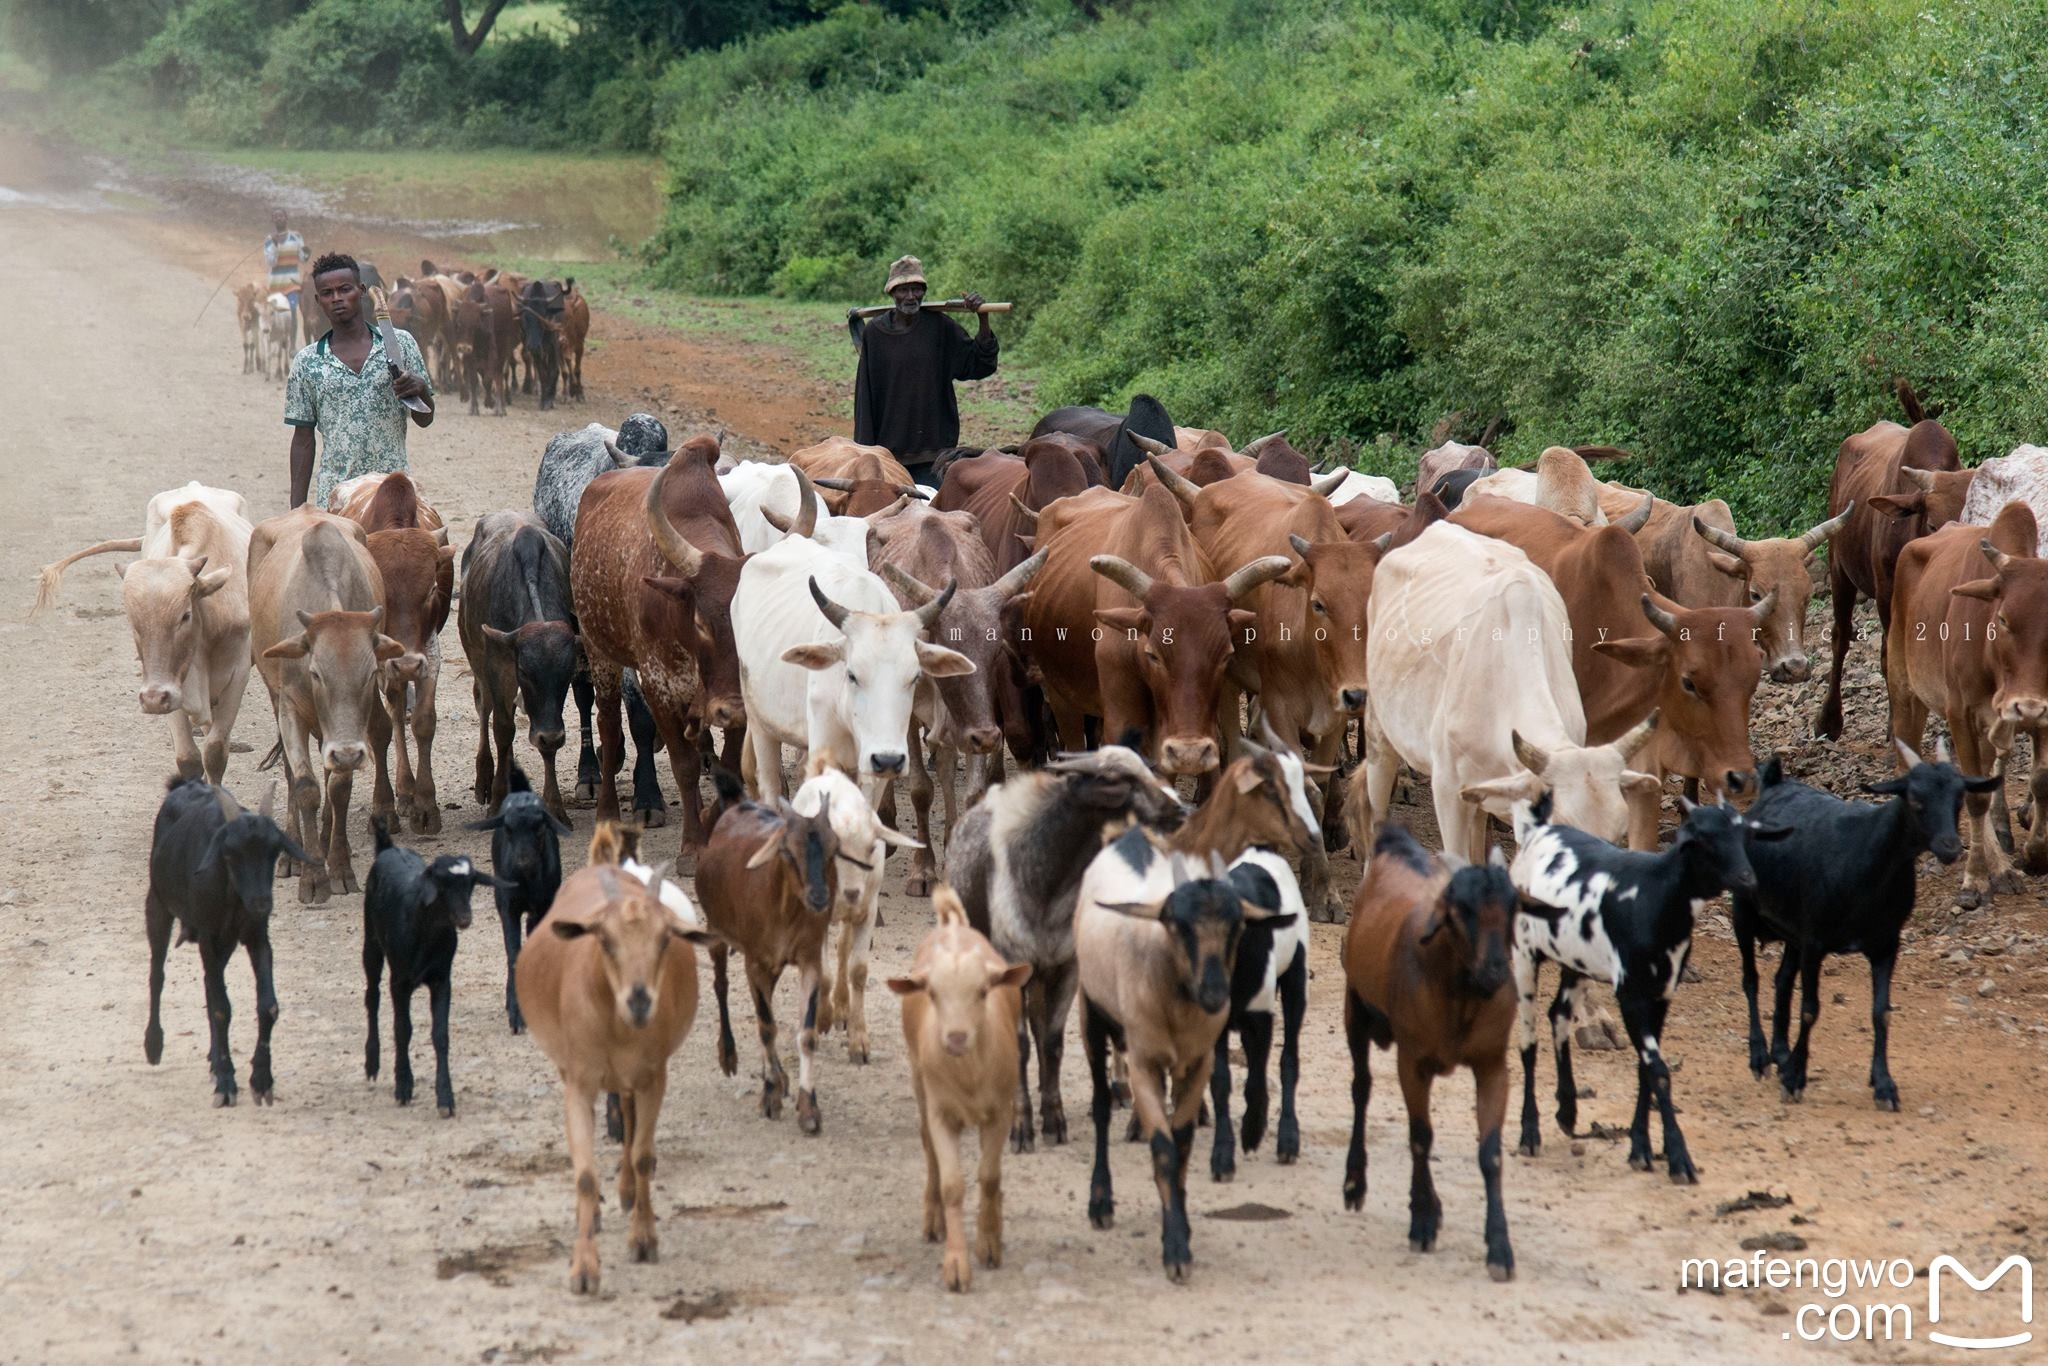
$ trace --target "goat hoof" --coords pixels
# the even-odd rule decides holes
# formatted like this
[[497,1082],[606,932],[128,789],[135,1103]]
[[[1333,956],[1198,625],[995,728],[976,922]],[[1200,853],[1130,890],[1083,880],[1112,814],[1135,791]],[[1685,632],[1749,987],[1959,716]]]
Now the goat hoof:
[[1515,1152],[1517,1156],[1532,1158],[1539,1157],[1541,1148],[1540,1139],[1533,1136],[1525,1135],[1517,1146]]
[[454,1107],[450,1105],[437,1106],[439,1115],[442,1119],[453,1119],[455,1112]]
[[814,1092],[799,1090],[797,1094],[797,1111],[798,1127],[803,1134],[815,1136],[820,1133],[821,1127],[820,1116]]
[[1652,1168],[1652,1164],[1648,1154],[1632,1153],[1628,1159],[1629,1165],[1632,1169],[1641,1172],[1649,1172]]
[[1347,1179],[1343,1194],[1343,1202],[1345,1210],[1354,1212],[1362,1210],[1366,1194],[1366,1186],[1362,1178],[1355,1187]]
[[1234,1168],[1222,1168],[1212,1167],[1212,1179],[1215,1183],[1224,1184],[1233,1182],[1235,1173]]
[[1184,1261],[1165,1263],[1164,1267],[1165,1273],[1169,1281],[1175,1284],[1186,1284],[1191,1275],[1191,1263]]
[[225,1108],[232,1107],[235,1103],[236,1098],[233,1091],[216,1091],[213,1097],[213,1108]]
[[1784,1103],[1791,1104],[1800,1104],[1803,1100],[1803,1086],[1781,1085],[1781,1097]]
[[659,1263],[658,1240],[651,1236],[644,1240],[629,1240],[629,1249],[632,1261],[639,1263]]
[[572,1294],[581,1295],[594,1295],[598,1292],[600,1281],[599,1272],[593,1269],[572,1268],[569,1285]]
[[1424,1237],[1410,1237],[1409,1246],[1412,1253],[1419,1253],[1426,1254],[1433,1253],[1435,1248],[1435,1239],[1433,1235]]
[[1964,887],[1959,890],[1954,899],[1954,905],[1961,910],[1976,910],[1987,902],[1987,895],[1982,889]]
[[1683,1169],[1670,1171],[1669,1180],[1675,1185],[1699,1185],[1699,1179],[1696,1173],[1689,1166]]
[[153,1027],[145,1032],[145,1055],[147,1063],[153,1066],[160,1064],[163,1045],[163,1035],[161,1029]]
[[849,1041],[848,1050],[848,1061],[855,1065],[867,1065],[870,1060],[868,1047],[865,1043],[856,1045]]
[[954,1292],[965,1292],[971,1283],[971,1266],[965,1255],[957,1255],[949,1251],[942,1260],[942,1280],[948,1290]]
[[1131,1094],[1128,1082],[1121,1080],[1111,1081],[1110,1088],[1113,1108],[1128,1108],[1131,1103]]
[[252,1087],[251,1094],[253,1100],[256,1105],[265,1107],[274,1105],[275,1101],[274,1091],[269,1087]]
[[1499,1262],[1489,1261],[1487,1268],[1489,1276],[1495,1283],[1504,1283],[1512,1281],[1514,1277],[1514,1269],[1511,1263],[1504,1264]]
[[1880,1096],[1875,1098],[1874,1103],[1876,1109],[1882,1112],[1896,1113],[1900,1112],[1900,1102],[1897,1096]]
[[1013,1130],[1011,1141],[1011,1146],[1013,1153],[1025,1153],[1035,1151],[1035,1138],[1029,1131]]

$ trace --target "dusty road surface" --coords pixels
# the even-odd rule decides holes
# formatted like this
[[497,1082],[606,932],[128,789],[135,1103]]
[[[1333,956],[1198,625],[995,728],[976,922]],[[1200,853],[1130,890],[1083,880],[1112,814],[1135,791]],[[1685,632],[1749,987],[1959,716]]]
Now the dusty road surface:
[[[108,560],[74,569],[61,609],[23,625],[35,567],[92,541],[135,534],[147,496],[193,477],[243,490],[259,518],[284,509],[286,436],[278,387],[242,375],[228,314],[191,326],[200,299],[245,245],[192,221],[16,204],[0,208],[12,321],[0,334],[0,581],[9,781],[0,792],[0,1087],[0,1358],[12,1361],[408,1361],[785,1360],[1255,1359],[1493,1361],[1789,1360],[1812,1352],[1875,1362],[1955,1355],[1926,1341],[1926,1284],[1847,1299],[1907,1304],[1914,1342],[1804,1345],[1791,1336],[1812,1290],[1679,1294],[1681,1259],[1743,1257],[1742,1240],[1776,1233],[1804,1240],[1807,1256],[1928,1260],[1952,1252],[1979,1273],[2012,1251],[2039,1259],[2048,1230],[2041,1092],[2048,1079],[2048,977],[2039,882],[1967,921],[1949,917],[1945,881],[1928,881],[1920,932],[1901,966],[1892,1042],[1904,1111],[1875,1113],[1866,1091],[1867,986],[1860,962],[1830,966],[1810,1092],[1798,1107],[1747,1075],[1733,943],[1711,915],[1666,1043],[1702,1185],[1684,1189],[1626,1169],[1623,1144],[1595,1134],[1508,1163],[1506,1190],[1519,1276],[1507,1286],[1486,1279],[1468,1081],[1438,1085],[1436,1170],[1447,1218],[1433,1256],[1406,1249],[1406,1126],[1385,1060],[1368,1133],[1374,1183],[1363,1214],[1340,1208],[1349,1108],[1334,927],[1317,927],[1303,1062],[1303,1159],[1290,1168],[1250,1155],[1232,1186],[1208,1181],[1204,1132],[1190,1193],[1196,1272],[1186,1288],[1164,1281],[1146,1157],[1118,1143],[1119,1222],[1109,1233],[1087,1227],[1087,1142],[1006,1159],[1006,1263],[949,1296],[916,1229],[922,1164],[892,997],[874,993],[874,1063],[854,1069],[836,1037],[821,1052],[822,1137],[758,1117],[751,1048],[740,1078],[717,1074],[709,1001],[676,1061],[657,1142],[662,1261],[629,1265],[615,1208],[602,1235],[603,1295],[576,1300],[565,1289],[573,1204],[557,1082],[531,1039],[508,1035],[500,1003],[504,966],[487,898],[456,960],[451,1121],[363,1079],[359,898],[302,908],[286,889],[275,912],[277,1105],[211,1109],[198,961],[188,946],[170,958],[163,1064],[145,1065],[144,851],[169,760],[162,722],[136,710],[133,657]],[[503,420],[453,411],[412,439],[416,475],[462,541],[481,512],[526,504],[543,440],[587,413],[536,414],[528,402]],[[428,850],[487,854],[467,791],[476,730],[465,681],[445,686],[438,763],[448,827]],[[1882,773],[1880,694],[1862,679],[1849,747],[1794,751],[1838,786]],[[1635,1078],[1629,1057],[1582,1053],[1582,1123],[1625,1128]],[[930,913],[901,895],[898,872],[874,950],[878,977],[905,965]],[[228,783],[253,803],[273,721],[260,688],[246,705]],[[2010,1278],[1994,1295],[1945,1295],[1943,1327],[2000,1332],[2018,1304]],[[239,957],[229,971],[237,1067],[245,1076],[255,1023],[248,969]],[[1760,723],[1785,742],[1810,704],[1767,686]],[[590,415],[616,420],[627,403],[593,361]],[[1071,1047],[1065,1098],[1085,1140],[1085,1067]],[[1717,1214],[1752,1189],[1791,1197],[1780,1209]],[[650,836],[656,858],[676,852],[673,826]],[[588,811],[566,856],[580,864]],[[422,1023],[414,1066],[432,1066]],[[1337,861],[1347,896],[1358,865]]]

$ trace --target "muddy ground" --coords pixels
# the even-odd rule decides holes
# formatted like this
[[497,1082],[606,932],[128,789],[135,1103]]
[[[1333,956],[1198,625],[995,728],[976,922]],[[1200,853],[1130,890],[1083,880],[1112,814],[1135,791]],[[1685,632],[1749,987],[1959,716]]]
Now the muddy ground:
[[[1086,1142],[1006,1159],[1006,1264],[948,1296],[916,1228],[922,1165],[892,997],[870,1000],[874,1063],[852,1068],[837,1037],[821,1053],[822,1137],[758,1117],[753,1079],[718,1075],[707,1008],[676,1060],[658,1137],[662,1262],[629,1265],[615,1214],[602,1237],[604,1294],[573,1300],[564,1287],[573,1208],[557,1083],[532,1040],[507,1033],[501,1006],[504,963],[487,903],[457,958],[452,1060],[459,1112],[446,1121],[363,1080],[358,898],[304,908],[287,893],[276,911],[278,1104],[210,1109],[198,957],[186,947],[170,963],[162,1066],[145,1065],[144,852],[169,759],[163,724],[136,711],[133,658],[108,560],[78,566],[56,613],[22,624],[35,567],[92,541],[133,534],[150,494],[193,477],[243,490],[258,517],[284,510],[287,456],[279,387],[241,374],[230,312],[191,318],[262,222],[228,233],[207,211],[15,203],[0,207],[14,323],[0,332],[0,577],[15,601],[0,627],[13,781],[0,790],[0,990],[5,1000],[0,1117],[0,1359],[593,1361],[621,1356],[1007,1360],[1036,1355],[1501,1361],[1788,1358],[1817,1350],[1881,1361],[1926,1358],[1923,1291],[1910,1290],[1918,1341],[1849,1348],[1788,1341],[1802,1292],[1679,1294],[1681,1258],[1741,1256],[1744,1238],[1792,1233],[1817,1257],[2042,1256],[2048,1221],[2039,1092],[2048,1075],[2048,922],[2038,882],[1965,919],[1946,909],[1954,878],[1930,875],[1896,987],[1892,1058],[1905,1109],[1876,1113],[1866,1087],[1868,980],[1859,962],[1830,964],[1806,1103],[1792,1107],[1748,1074],[1733,944],[1719,913],[1709,916],[1665,1043],[1702,1185],[1685,1189],[1627,1170],[1622,1142],[1635,1077],[1625,1052],[1582,1054],[1584,1137],[1509,1163],[1505,1185],[1520,1274],[1506,1287],[1485,1278],[1468,1081],[1438,1085],[1436,1169],[1447,1217],[1436,1254],[1407,1251],[1405,1121],[1393,1086],[1379,1087],[1368,1131],[1374,1183],[1363,1214],[1341,1210],[1342,1148],[1350,1122],[1334,927],[1316,927],[1302,1074],[1303,1159],[1290,1168],[1253,1154],[1230,1187],[1207,1181],[1205,1131],[1191,1190],[1196,1274],[1185,1289],[1163,1281],[1145,1157],[1118,1145],[1119,1226],[1088,1228]],[[526,503],[539,450],[552,430],[654,403],[679,435],[710,419],[783,450],[819,431],[819,396],[781,383],[774,354],[740,355],[599,320],[589,409],[473,418],[451,406],[411,443],[417,476],[462,541],[480,513]],[[1759,738],[1841,792],[1884,773],[1882,696],[1869,647],[1858,649],[1849,738],[1839,747],[1798,743],[1812,690],[1763,687]],[[487,855],[467,789],[476,731],[464,681],[452,678],[435,755],[448,827],[427,849]],[[904,966],[930,915],[901,894],[898,870],[873,949],[878,977]],[[254,1042],[253,994],[240,959],[229,972],[238,1071]],[[2014,1302],[2009,1287],[1943,1318],[1987,1330]],[[1721,1215],[1716,1208],[1755,1189],[1791,1197],[1783,1208]],[[266,749],[273,719],[258,689],[239,734]],[[262,788],[250,753],[231,762],[228,783],[252,802]],[[1085,1069],[1074,1046],[1065,1089],[1070,1113],[1085,1117]],[[0,159],[0,182],[20,190],[36,168]],[[650,836],[657,858],[677,851],[673,826]],[[414,1066],[431,1067],[421,1004]],[[1431,838],[1426,806],[1402,812]],[[1347,897],[1358,865],[1336,864]]]

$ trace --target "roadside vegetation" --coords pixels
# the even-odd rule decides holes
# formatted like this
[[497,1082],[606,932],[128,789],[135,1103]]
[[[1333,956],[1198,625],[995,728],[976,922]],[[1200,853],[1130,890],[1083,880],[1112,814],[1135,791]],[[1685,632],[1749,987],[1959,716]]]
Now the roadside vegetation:
[[[1149,390],[1185,420],[1247,434],[1286,426],[1303,447],[1355,450],[1362,466],[1400,477],[1435,433],[1468,439],[1503,418],[1502,456],[1525,459],[1550,442],[1609,442],[1637,453],[1611,472],[1678,498],[1723,495],[1758,533],[1818,519],[1833,450],[1845,434],[1895,412],[1889,376],[1911,377],[1975,461],[2048,430],[2048,159],[2042,158],[2048,0],[1175,0],[723,5],[572,0],[463,54],[431,0],[193,0],[90,70],[143,84],[190,138],[213,145],[488,145],[656,151],[666,167],[667,209],[622,276],[653,308],[704,309],[645,289],[816,302],[825,323],[871,296],[889,258],[916,251],[941,293],[970,288],[1019,303],[1004,339],[1041,381],[1034,402],[1122,402]],[[0,0],[13,7],[18,51],[23,18],[55,0]]]

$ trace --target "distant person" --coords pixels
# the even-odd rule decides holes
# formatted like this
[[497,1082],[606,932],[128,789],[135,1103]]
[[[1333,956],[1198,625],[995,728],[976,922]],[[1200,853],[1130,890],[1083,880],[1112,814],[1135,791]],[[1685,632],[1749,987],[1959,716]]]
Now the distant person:
[[[268,291],[285,295],[292,305],[294,324],[293,339],[299,337],[301,269],[308,257],[304,240],[298,233],[289,230],[286,215],[281,209],[275,213],[273,234],[265,240],[263,249],[268,275]],[[304,336],[308,342],[312,341],[311,324],[307,322]]]
[[[979,331],[971,338],[958,323],[940,313],[922,311],[927,285],[919,258],[904,256],[891,264],[884,290],[895,302],[893,310],[867,324],[850,310],[848,324],[860,357],[855,382],[855,441],[887,448],[920,483],[929,483],[933,461],[958,444],[960,422],[953,382],[986,378],[996,371],[999,347],[987,314],[979,314]],[[963,299],[970,308],[980,309],[983,297],[969,292]]]
[[[401,329],[394,332],[401,356],[387,357],[381,336],[364,314],[368,299],[357,262],[349,255],[330,253],[313,262],[310,285],[331,323],[331,330],[296,354],[287,377],[284,421],[294,429],[290,447],[290,508],[305,503],[315,472],[315,428],[320,436],[315,507],[324,509],[335,485],[369,473],[407,471],[407,418],[422,428],[434,421],[432,392],[423,356],[413,335]],[[399,399],[417,396],[427,403],[426,413],[410,412]]]

